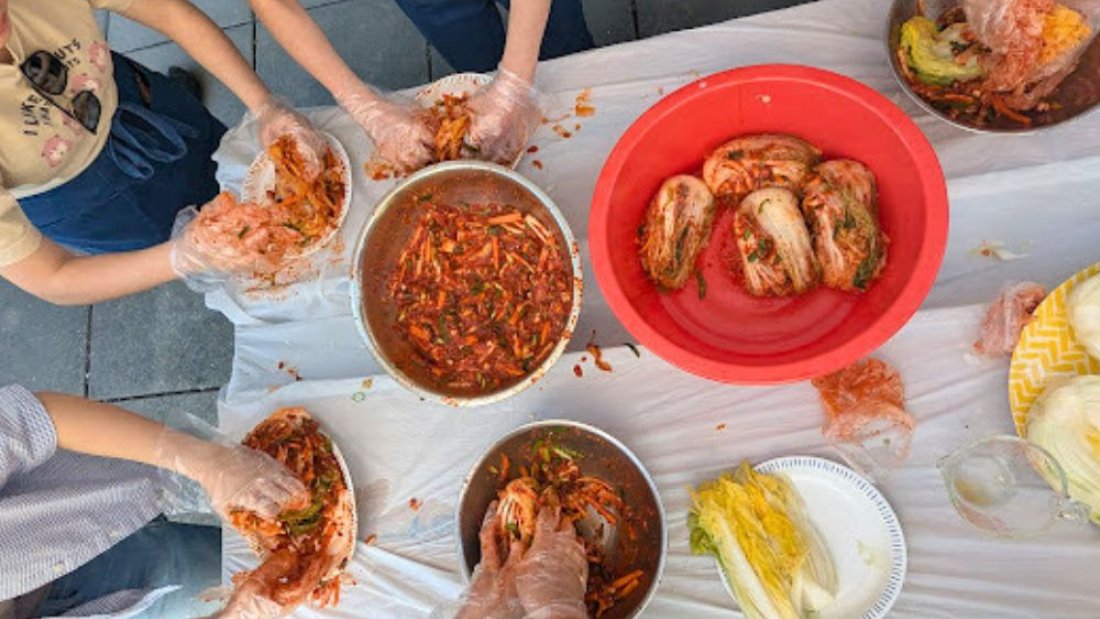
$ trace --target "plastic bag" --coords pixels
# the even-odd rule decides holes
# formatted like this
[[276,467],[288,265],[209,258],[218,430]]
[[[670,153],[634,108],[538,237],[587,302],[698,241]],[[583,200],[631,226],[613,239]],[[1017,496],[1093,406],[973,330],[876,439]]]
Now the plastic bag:
[[[961,0],[960,4],[966,16],[968,25],[979,41],[995,52],[987,66],[989,84],[994,90],[1005,93],[1005,103],[1013,109],[1030,109],[1055,90],[1058,86],[1075,68],[1082,55],[1100,31],[1100,0],[974,0]],[[1049,15],[1065,8],[1071,9],[1083,16],[1090,29],[1088,36],[1061,49],[1046,50],[1044,33]]]
[[1033,313],[1046,296],[1046,287],[1033,282],[1012,282],[1005,285],[989,307],[981,323],[979,339],[974,342],[974,349],[977,353],[990,357],[1012,356],[1022,331],[1031,319]]
[[893,367],[878,359],[866,359],[837,372],[814,379],[811,383],[818,389],[826,415],[826,421],[822,429],[823,435],[849,465],[872,480],[880,480],[907,461],[915,421],[904,407],[904,389],[900,375]]

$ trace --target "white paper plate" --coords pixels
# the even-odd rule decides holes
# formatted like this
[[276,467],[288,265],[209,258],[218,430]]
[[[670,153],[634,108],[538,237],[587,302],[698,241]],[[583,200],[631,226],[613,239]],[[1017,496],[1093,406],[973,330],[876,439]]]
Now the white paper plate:
[[[444,77],[420,89],[417,93],[415,99],[422,107],[429,108],[441,101],[444,95],[459,96],[465,95],[469,96],[482,87],[491,83],[493,78],[489,75],[478,73],[461,73]],[[523,157],[526,151],[522,149],[511,165],[511,169],[515,169]]]
[[416,95],[416,100],[422,107],[429,108],[441,101],[444,95],[459,96],[465,95],[469,96],[479,89],[492,81],[491,76],[479,73],[461,73],[447,76],[421,88]]
[[[350,564],[358,544],[358,539],[359,531],[357,498],[350,473],[345,459],[339,447],[329,434],[325,433],[331,442],[333,449],[333,454],[337,461],[340,467],[350,500],[351,516],[352,523],[350,529],[350,534],[353,538],[346,553],[344,563],[345,567]],[[338,570],[334,573],[329,573],[329,578],[334,577],[344,570]]]
[[[275,181],[275,168],[268,152],[264,148],[249,168],[242,185],[242,200],[261,205],[268,204],[267,192],[273,189]],[[340,215],[336,225],[321,239],[307,247],[294,257],[304,257],[312,254],[329,243],[339,232],[342,227],[350,209],[352,193],[352,181],[350,160],[345,148],[333,135],[322,131],[322,135],[326,138],[337,157],[344,167],[345,173],[345,192]]]
[[[815,526],[832,557],[837,574],[838,590],[835,602],[818,615],[815,619],[880,619],[886,616],[900,595],[907,568],[907,551],[901,526],[891,506],[872,484],[849,468],[827,459],[807,456],[794,456],[768,460],[754,467],[757,472],[772,474],[786,474],[804,502],[810,522]],[[731,597],[736,598],[723,570],[719,569],[722,580]]]
[[[358,544],[358,509],[355,490],[347,463],[338,445],[332,438],[331,434],[320,427],[320,433],[329,439],[332,445],[333,455],[337,461],[346,486],[351,512],[351,526],[349,532],[352,538],[344,558],[344,568],[336,567],[325,575],[326,579],[337,577],[351,562]],[[246,569],[254,569],[264,560],[265,550],[253,541],[240,535],[236,530],[231,529],[229,532],[233,535],[241,538],[252,550],[255,556],[255,562]]]

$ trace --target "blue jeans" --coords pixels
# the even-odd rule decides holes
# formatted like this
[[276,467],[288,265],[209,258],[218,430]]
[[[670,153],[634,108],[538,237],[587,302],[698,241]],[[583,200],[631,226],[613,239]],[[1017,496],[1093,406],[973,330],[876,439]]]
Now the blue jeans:
[[[500,62],[505,42],[505,28],[495,0],[394,0],[428,40],[458,72],[485,72],[494,70]],[[583,13],[581,0],[553,0],[545,35],[541,45],[540,58],[544,60],[590,49],[594,44]],[[506,9],[509,5],[509,0],[498,0]]]
[[218,527],[181,524],[157,518],[91,561],[51,584],[48,596],[38,607],[34,616],[57,616],[93,600],[124,590],[149,590],[169,585],[182,585],[180,589],[159,600],[141,615],[153,619],[192,619],[210,614],[219,607],[215,604],[198,602],[198,595],[206,589],[220,585],[221,531]]
[[191,205],[201,206],[217,195],[216,165],[211,158],[227,128],[208,112],[202,103],[177,82],[115,54],[114,73],[120,104],[112,119],[108,141],[96,159],[76,177],[49,192],[18,200],[24,213],[45,236],[64,246],[90,254],[126,251],[148,247],[168,240],[177,212]]

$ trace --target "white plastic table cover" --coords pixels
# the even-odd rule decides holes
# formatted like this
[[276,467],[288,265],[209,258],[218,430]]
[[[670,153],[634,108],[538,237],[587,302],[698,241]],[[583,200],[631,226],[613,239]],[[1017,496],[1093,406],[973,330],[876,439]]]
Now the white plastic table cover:
[[[548,118],[568,114],[581,90],[590,87],[595,116],[562,121],[575,135],[564,140],[544,125],[532,140],[540,149],[518,168],[546,189],[563,211],[580,242],[587,275],[583,313],[573,348],[582,347],[593,329],[604,346],[631,341],[597,290],[587,251],[587,206],[604,158],[630,123],[664,94],[705,74],[737,66],[776,62],[809,64],[846,74],[876,88],[908,111],[934,143],[947,177],[952,210],[949,246],[936,286],[916,318],[879,352],[901,370],[919,424],[909,465],[881,487],[900,515],[910,544],[909,574],[893,617],[1100,618],[1100,530],[1066,525],[1035,541],[1004,543],[970,530],[953,514],[934,460],[971,439],[1012,429],[1006,394],[1006,362],[976,362],[965,354],[976,333],[981,308],[1007,280],[1032,279],[1052,286],[1100,257],[1100,113],[1027,137],[983,135],[960,131],[924,113],[896,86],[884,53],[886,0],[825,0],[813,4],[594,51],[540,64],[539,81]],[[377,535],[376,546],[361,544],[351,570],[359,584],[347,589],[339,609],[296,611],[301,616],[426,617],[432,608],[460,593],[452,525],[460,481],[482,450],[509,429],[533,418],[562,417],[586,421],[610,431],[636,451],[658,482],[669,516],[671,561],[647,617],[736,616],[709,559],[689,556],[685,524],[688,486],[748,459],[803,453],[830,455],[820,435],[821,412],[812,388],[805,384],[771,388],[740,388],[713,383],[685,374],[644,351],[638,360],[625,347],[608,351],[616,371],[605,375],[587,363],[583,379],[571,373],[580,353],[567,355],[535,389],[505,404],[473,410],[442,409],[421,402],[381,376],[362,382],[379,369],[355,330],[348,298],[348,257],[374,203],[393,183],[369,181],[359,172],[371,145],[342,111],[313,110],[312,119],[347,146],[354,169],[353,204],[339,243],[317,256],[317,278],[267,296],[211,293],[206,302],[236,324],[236,348],[231,379],[218,400],[222,425],[237,437],[278,405],[306,405],[330,430],[349,459],[361,513],[360,536]],[[220,182],[237,189],[258,149],[253,128],[245,124],[228,133],[218,154]],[[227,575],[252,562],[249,551],[236,537],[226,535],[224,565]],[[980,246],[1000,245],[1017,257],[1004,261],[979,254]],[[408,507],[411,497],[424,503],[418,513]]]

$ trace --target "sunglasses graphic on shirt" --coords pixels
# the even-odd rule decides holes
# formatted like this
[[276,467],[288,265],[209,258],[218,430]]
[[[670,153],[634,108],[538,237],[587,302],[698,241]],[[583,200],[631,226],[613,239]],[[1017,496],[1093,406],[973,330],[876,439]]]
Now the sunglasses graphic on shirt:
[[101,117],[101,101],[91,90],[80,91],[71,97],[65,95],[69,77],[68,67],[53,55],[45,51],[37,51],[32,54],[21,65],[21,71],[38,94],[90,132],[95,134]]

